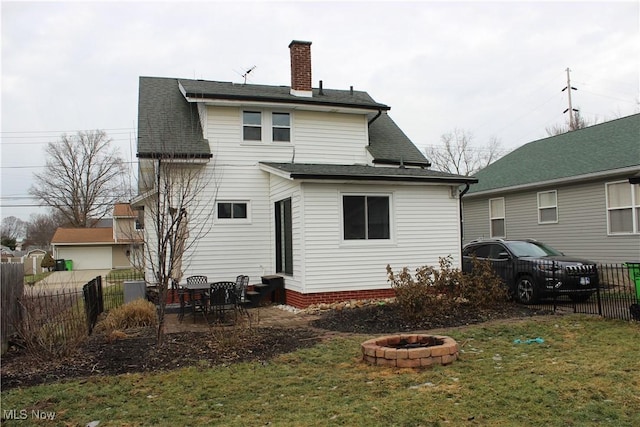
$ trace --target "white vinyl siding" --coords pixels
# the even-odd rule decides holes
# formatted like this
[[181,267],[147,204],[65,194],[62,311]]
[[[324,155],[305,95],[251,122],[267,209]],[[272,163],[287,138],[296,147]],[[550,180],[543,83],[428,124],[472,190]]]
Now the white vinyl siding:
[[497,198],[489,200],[490,224],[490,236],[493,238],[504,237],[506,236],[505,215],[505,198]]
[[[303,185],[304,202],[304,237],[303,241],[305,258],[304,277],[305,292],[319,292],[377,289],[388,287],[386,268],[387,263],[397,272],[406,267],[413,271],[419,266],[428,265],[437,266],[440,257],[453,256],[454,266],[459,264],[460,243],[458,205],[458,200],[450,197],[449,188],[444,186],[337,185],[308,183]],[[386,240],[357,242],[342,240],[342,194],[370,194],[374,188],[379,194],[392,194],[391,223],[391,232],[395,237],[393,241]]]
[[538,208],[538,223],[541,224],[558,223],[557,193],[556,189],[551,191],[541,192],[537,192]]

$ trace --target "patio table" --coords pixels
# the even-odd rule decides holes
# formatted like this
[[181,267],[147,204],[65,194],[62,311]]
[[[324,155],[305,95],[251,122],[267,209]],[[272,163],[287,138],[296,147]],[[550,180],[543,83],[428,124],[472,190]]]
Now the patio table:
[[[204,283],[187,283],[178,285],[183,289],[185,289],[188,293],[193,315],[195,322],[196,310],[196,302],[201,299],[204,309],[206,309],[209,303],[208,299],[209,295],[210,283],[206,282]],[[184,317],[184,313],[185,305],[181,304],[180,320]]]

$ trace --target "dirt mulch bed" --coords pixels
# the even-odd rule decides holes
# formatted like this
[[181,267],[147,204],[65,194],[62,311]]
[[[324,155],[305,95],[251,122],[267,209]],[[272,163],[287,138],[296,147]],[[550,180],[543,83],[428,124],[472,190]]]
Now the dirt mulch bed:
[[83,377],[162,371],[197,365],[213,366],[248,361],[266,361],[278,355],[315,345],[330,331],[346,333],[372,334],[462,326],[500,319],[520,318],[549,313],[532,310],[518,305],[508,305],[490,310],[474,311],[462,308],[443,317],[412,322],[403,321],[397,304],[385,304],[342,310],[329,310],[310,322],[309,327],[285,328],[241,328],[226,330],[223,336],[221,329],[204,332],[184,332],[166,335],[162,345],[156,345],[156,331],[152,328],[126,331],[126,337],[108,341],[105,336],[96,334],[90,337],[70,356],[44,360],[16,345],[2,358],[1,383],[4,390],[17,387],[25,387]]

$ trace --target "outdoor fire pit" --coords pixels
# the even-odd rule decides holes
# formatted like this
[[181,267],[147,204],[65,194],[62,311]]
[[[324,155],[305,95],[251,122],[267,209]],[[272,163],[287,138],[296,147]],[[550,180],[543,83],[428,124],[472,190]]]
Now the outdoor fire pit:
[[455,340],[446,336],[414,334],[401,334],[376,338],[363,342],[361,346],[364,361],[372,365],[415,368],[432,366],[436,364],[445,365],[452,363],[458,356],[458,346]]

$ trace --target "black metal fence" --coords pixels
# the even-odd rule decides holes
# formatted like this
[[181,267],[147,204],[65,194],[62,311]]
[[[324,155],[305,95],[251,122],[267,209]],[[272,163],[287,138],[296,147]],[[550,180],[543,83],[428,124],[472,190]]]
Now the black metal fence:
[[[563,292],[560,288],[552,289],[542,298],[534,306],[556,311],[571,311],[575,313],[596,314],[606,318],[629,320],[640,320],[640,314],[638,307],[640,303],[640,263],[627,263],[623,264],[597,264],[597,280],[587,285],[579,285],[579,280],[589,275],[578,275],[573,279],[578,281],[578,288]],[[580,286],[593,288],[593,292],[583,292],[584,297],[577,297],[581,290]]]
[[87,321],[88,333],[90,335],[97,322],[99,316],[104,310],[104,305],[102,283],[102,277],[98,276],[82,287],[84,299],[84,304]]
[[16,297],[13,303],[18,309],[15,316],[9,320],[15,327],[17,333],[26,341],[37,341],[38,346],[44,346],[53,353],[57,352],[55,347],[65,345],[70,342],[79,340],[91,334],[98,320],[101,313],[117,307],[124,303],[124,281],[129,280],[141,280],[141,273],[117,271],[103,277],[98,276],[83,285],[71,283],[67,284],[52,284],[47,282],[46,278],[32,285],[26,286],[20,296]]

